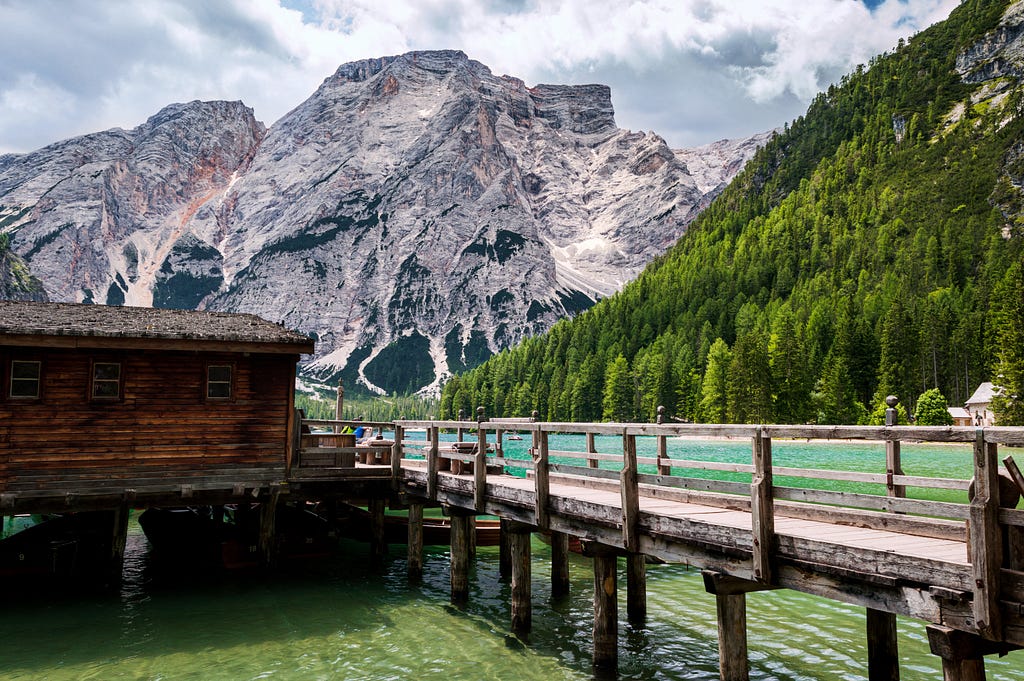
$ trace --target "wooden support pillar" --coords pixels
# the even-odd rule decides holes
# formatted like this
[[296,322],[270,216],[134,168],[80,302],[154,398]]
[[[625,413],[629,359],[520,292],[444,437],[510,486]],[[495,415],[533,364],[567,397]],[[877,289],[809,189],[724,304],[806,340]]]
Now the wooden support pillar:
[[513,632],[517,634],[524,634],[529,632],[532,626],[531,553],[531,526],[512,523],[509,531],[510,541],[512,576],[511,583],[511,627]]
[[112,585],[120,584],[122,577],[127,536],[130,508],[128,501],[124,501],[112,513],[112,535],[108,582]]
[[377,498],[369,500],[368,509],[370,516],[370,558],[373,565],[379,568],[384,562],[388,553],[388,548],[386,543],[384,519],[385,513],[385,500]]
[[705,569],[702,574],[706,590],[716,596],[720,673],[722,681],[746,681],[749,677],[745,605],[746,601],[745,593],[774,589],[775,587],[758,582],[741,579]]
[[450,511],[451,523],[450,578],[451,592],[451,603],[458,605],[463,605],[468,601],[469,589],[470,539],[471,528],[470,521],[472,513],[459,509],[452,508]]
[[868,681],[898,681],[900,676],[897,635],[897,618],[895,614],[870,608],[866,609],[866,630],[868,661]]
[[567,534],[560,532],[552,532],[550,537],[551,543],[551,591],[552,597],[557,598],[568,594],[570,590],[569,555],[569,538]]
[[593,558],[594,580],[593,666],[598,674],[602,675],[617,668],[618,651],[617,566],[616,552],[612,550],[594,552]]
[[973,634],[936,625],[930,625],[926,627],[931,652],[942,659],[943,675],[944,681],[985,681],[984,656],[990,654],[1004,654],[1017,648],[1008,644],[990,641]]
[[475,515],[471,515],[468,520],[469,524],[469,553],[470,559],[475,559],[477,554],[477,533],[476,531],[477,519]]
[[261,562],[265,567],[272,567],[277,561],[277,544],[276,521],[277,508],[280,495],[280,487],[274,487],[268,500],[263,503],[260,508],[259,537],[258,549]]
[[409,505],[408,518],[407,574],[410,582],[417,582],[422,579],[423,571],[423,504],[414,503]]
[[503,518],[499,520],[500,529],[499,540],[499,575],[501,579],[507,579],[511,577],[511,521]]
[[627,618],[630,623],[636,625],[642,625],[646,619],[647,610],[646,587],[646,556],[641,553],[628,553],[627,558]]
[[716,602],[720,667],[720,678],[724,681],[748,681],[749,671],[746,625],[746,593],[736,594],[716,594]]

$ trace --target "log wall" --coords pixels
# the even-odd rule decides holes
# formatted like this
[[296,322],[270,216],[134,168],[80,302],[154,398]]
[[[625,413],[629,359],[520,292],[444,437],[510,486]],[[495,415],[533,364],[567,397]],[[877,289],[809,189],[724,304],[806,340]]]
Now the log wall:
[[[46,491],[71,488],[80,491],[115,480],[203,477],[207,474],[236,468],[285,470],[297,356],[285,354],[50,348],[0,348],[4,381],[0,404],[0,492]],[[10,398],[8,374],[14,359],[42,361],[41,393],[38,399]],[[121,362],[122,389],[120,399],[91,400],[90,381],[93,361]],[[206,380],[208,364],[228,364],[234,368],[231,399],[206,399]]]

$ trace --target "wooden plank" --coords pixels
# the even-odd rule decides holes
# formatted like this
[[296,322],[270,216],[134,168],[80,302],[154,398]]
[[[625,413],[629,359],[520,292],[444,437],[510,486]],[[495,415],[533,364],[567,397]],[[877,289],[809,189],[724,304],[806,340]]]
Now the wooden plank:
[[617,559],[613,552],[603,552],[593,557],[594,587],[593,665],[598,672],[606,673],[616,669],[618,658],[618,635],[617,622],[618,618],[616,577]]
[[487,436],[487,431],[482,427],[478,427],[478,440],[474,460],[474,496],[476,509],[482,513],[486,502],[487,468],[486,461],[486,454],[488,445]]
[[978,430],[974,448],[974,496],[970,503],[969,551],[974,581],[974,595],[972,607],[979,633],[986,639],[999,640],[1002,636],[1002,627],[998,603],[999,591],[999,572],[1002,562],[1002,535],[998,521],[999,499],[999,477],[996,445],[985,441],[984,431]]
[[870,608],[866,609],[866,632],[868,655],[868,675],[869,681],[899,681],[900,677],[897,632],[897,619],[895,614]]
[[634,552],[638,551],[639,543],[638,531],[639,511],[639,490],[637,477],[636,436],[627,434],[623,436],[623,458],[624,462],[620,477],[620,482],[622,517],[622,545],[629,551]]
[[749,669],[746,624],[746,597],[744,593],[726,595],[720,594],[716,595],[716,603],[720,674],[721,681],[747,681],[749,677]]
[[764,435],[763,431],[757,431],[753,439],[753,458],[755,471],[751,487],[751,507],[753,542],[753,572],[756,580],[766,584],[772,584],[774,576],[773,563],[776,543],[774,517],[771,438]]
[[542,530],[549,530],[549,496],[550,490],[548,452],[548,432],[536,428],[533,432],[533,446],[532,450],[534,467],[535,501],[535,523]]
[[437,489],[439,438],[439,429],[435,426],[430,426],[427,431],[430,444],[427,455],[427,498],[432,501],[437,501]]
[[412,582],[419,582],[423,575],[423,504],[417,503],[409,504],[408,515],[407,564],[407,577]]
[[512,524],[510,535],[511,564],[512,568],[511,591],[511,630],[517,634],[524,634],[530,631],[532,624],[531,565],[531,557],[530,532],[528,527],[516,524]]

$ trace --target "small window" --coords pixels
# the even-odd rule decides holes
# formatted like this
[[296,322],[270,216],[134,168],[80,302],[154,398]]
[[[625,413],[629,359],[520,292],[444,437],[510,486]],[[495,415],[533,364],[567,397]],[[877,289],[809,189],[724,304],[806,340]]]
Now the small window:
[[232,365],[208,365],[207,388],[207,399],[230,399],[232,396]]
[[41,361],[28,361],[12,360],[11,366],[10,397],[16,398],[39,399],[40,393]]
[[92,399],[119,399],[121,392],[121,364],[112,362],[94,362],[92,380]]

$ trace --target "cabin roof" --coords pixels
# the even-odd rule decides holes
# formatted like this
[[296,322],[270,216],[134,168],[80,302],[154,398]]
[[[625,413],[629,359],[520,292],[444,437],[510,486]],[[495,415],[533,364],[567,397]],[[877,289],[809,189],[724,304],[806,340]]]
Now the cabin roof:
[[967,401],[966,405],[985,405],[989,404],[997,393],[997,390],[991,382],[982,382]]
[[970,419],[972,416],[970,412],[966,409],[962,407],[948,407],[947,411],[952,418],[957,419]]
[[0,301],[0,344],[87,347],[145,348],[292,353],[312,353],[314,345],[310,338],[254,315],[203,311],[194,311],[118,306],[10,301]]

